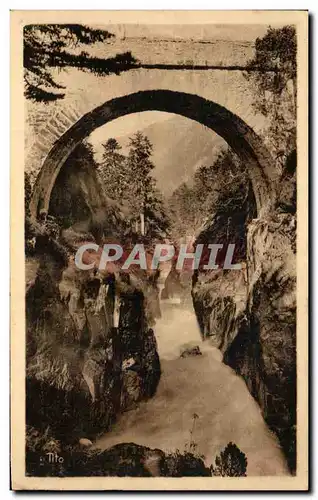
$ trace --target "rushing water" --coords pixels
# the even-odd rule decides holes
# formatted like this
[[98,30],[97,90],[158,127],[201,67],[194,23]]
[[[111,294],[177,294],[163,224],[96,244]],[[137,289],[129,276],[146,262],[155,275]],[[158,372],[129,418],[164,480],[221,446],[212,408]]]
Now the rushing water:
[[[248,475],[288,475],[287,466],[276,439],[266,426],[258,406],[250,394],[243,380],[221,361],[222,357],[220,351],[201,340],[194,312],[191,308],[186,309],[179,305],[162,304],[163,317],[156,325],[155,329],[161,363],[162,375],[156,395],[149,401],[141,403],[138,407],[123,414],[110,432],[99,439],[96,444],[100,448],[104,449],[122,442],[133,442],[153,448],[159,448],[165,451],[184,450],[189,446],[191,429],[193,431],[192,439],[197,445],[197,452],[205,456],[205,464],[210,465],[214,460],[216,455],[232,440],[246,455],[248,460]],[[185,344],[200,345],[202,356],[179,358]],[[193,417],[194,413],[198,416],[193,430]]]

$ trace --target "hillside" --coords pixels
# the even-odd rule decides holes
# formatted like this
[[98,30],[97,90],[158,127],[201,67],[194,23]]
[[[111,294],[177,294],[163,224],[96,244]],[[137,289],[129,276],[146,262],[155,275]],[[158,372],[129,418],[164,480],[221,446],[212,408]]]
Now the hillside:
[[[223,139],[207,128],[197,123],[179,116],[174,115],[171,119],[152,124],[144,128],[142,131],[149,139],[154,147],[153,161],[156,166],[154,176],[157,180],[158,186],[165,196],[169,196],[182,182],[190,180],[196,168],[204,164],[209,164],[213,162],[221,148],[227,146]],[[128,152],[129,136],[117,137],[125,152]]]

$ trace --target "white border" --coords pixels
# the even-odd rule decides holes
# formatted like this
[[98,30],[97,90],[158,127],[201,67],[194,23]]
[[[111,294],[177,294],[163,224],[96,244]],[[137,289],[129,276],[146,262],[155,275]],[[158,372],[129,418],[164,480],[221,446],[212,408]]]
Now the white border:
[[[3,358],[0,363],[2,384],[1,399],[2,404],[0,440],[1,458],[0,476],[1,480],[0,486],[1,498],[11,497],[9,490],[9,427],[8,422],[9,386],[8,382],[9,364],[8,352],[9,348],[9,304],[8,295],[9,273],[9,254],[7,242],[9,241],[9,228],[8,224],[9,214],[9,100],[9,78],[6,70],[9,66],[9,9],[15,10],[26,9],[43,9],[44,4],[47,9],[103,9],[111,7],[105,1],[90,0],[90,2],[68,2],[60,0],[45,2],[37,0],[27,2],[20,1],[12,2],[1,1],[0,9],[1,35],[2,39],[1,50],[2,73],[0,94],[2,98],[1,111],[2,163],[2,167],[0,187],[2,191],[0,196],[2,223],[1,232],[2,236],[1,255],[2,270],[1,277],[1,295],[0,299],[3,339],[1,345],[1,353]],[[196,2],[165,0],[150,3],[143,0],[136,0],[132,2],[116,0],[116,9],[194,9],[198,10],[216,8],[221,5],[208,1],[198,0]],[[306,9],[315,14],[317,10],[317,0],[306,1],[306,5],[300,5],[300,1],[277,1],[269,0],[262,2],[243,1],[239,3],[231,1],[223,0],[222,9],[271,9]],[[318,221],[317,196],[318,175],[314,175],[313,210],[312,216],[313,226]],[[317,112],[317,100],[313,100],[314,110],[311,106],[312,126]],[[313,389],[317,395],[316,390],[317,370],[313,362]],[[313,49],[314,58],[313,63],[317,62],[318,47],[315,36]],[[312,176],[315,166],[314,146],[311,159],[312,165]],[[318,311],[318,301],[316,296],[313,305],[313,311]],[[314,273],[311,279],[315,284],[318,272],[315,266]],[[316,232],[312,256],[316,254],[317,244]],[[313,72],[313,81],[317,81],[317,64]],[[316,322],[314,321],[312,326],[313,330],[312,341],[316,332]],[[314,129],[313,144],[317,143],[317,134]],[[313,342],[316,355],[317,343]],[[312,84],[312,91],[316,86]],[[220,496],[216,492],[212,495]],[[275,497],[279,495],[270,493]],[[59,493],[63,496],[67,493]],[[259,496],[256,492],[253,496]],[[75,493],[74,497],[79,495]]]

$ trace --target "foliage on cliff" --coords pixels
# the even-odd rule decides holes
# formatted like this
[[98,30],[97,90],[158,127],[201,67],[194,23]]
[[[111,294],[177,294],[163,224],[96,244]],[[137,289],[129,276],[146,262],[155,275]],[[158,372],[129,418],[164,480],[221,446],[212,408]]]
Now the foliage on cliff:
[[[172,232],[175,238],[186,236],[197,237],[200,233],[201,243],[223,243],[227,242],[234,243],[241,248],[244,255],[245,242],[246,222],[248,215],[253,213],[254,203],[249,180],[245,167],[231,150],[227,149],[221,152],[214,163],[209,166],[202,165],[195,173],[192,182],[181,184],[170,198],[170,209],[172,214],[173,224]],[[212,231],[213,234],[205,234],[208,239],[204,240],[204,234]],[[213,232],[210,225],[213,224]]]
[[247,64],[246,78],[252,82],[255,94],[254,109],[266,116],[268,120],[264,131],[264,135],[267,145],[277,160],[282,170],[290,152],[295,149],[296,141],[297,75],[297,45],[296,30],[294,26],[287,25],[281,28],[275,28],[269,27],[264,37],[255,39],[255,56]]

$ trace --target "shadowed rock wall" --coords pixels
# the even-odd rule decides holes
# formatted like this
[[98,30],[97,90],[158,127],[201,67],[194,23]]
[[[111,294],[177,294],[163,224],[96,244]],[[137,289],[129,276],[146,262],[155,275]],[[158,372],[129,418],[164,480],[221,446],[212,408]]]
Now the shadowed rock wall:
[[[101,275],[93,271],[81,271],[75,267],[72,253],[68,254],[61,242],[45,233],[37,235],[34,255],[26,260],[27,276],[26,317],[27,336],[26,409],[27,424],[43,433],[49,428],[51,433],[63,442],[76,442],[82,437],[94,438],[99,432],[107,430],[119,413],[135,406],[139,400],[154,396],[160,377],[160,365],[154,333],[149,327],[147,307],[144,290],[131,284],[129,274],[123,277],[124,281],[118,276],[106,272]],[[114,325],[115,304],[119,304],[119,319],[118,328]]]
[[295,243],[296,233],[295,216],[287,213],[278,213],[264,218],[254,219],[248,224],[246,265],[241,271],[229,270],[219,270],[208,274],[199,272],[194,280],[193,289],[193,300],[203,338],[209,338],[223,353],[225,362],[235,369],[244,379],[251,393],[259,403],[269,427],[277,434],[292,471],[296,469],[296,251]]

